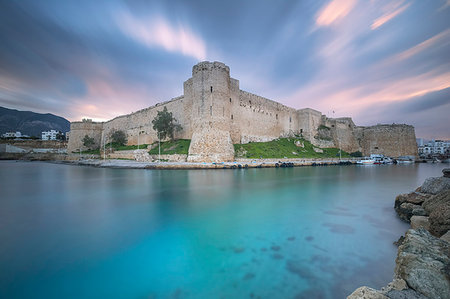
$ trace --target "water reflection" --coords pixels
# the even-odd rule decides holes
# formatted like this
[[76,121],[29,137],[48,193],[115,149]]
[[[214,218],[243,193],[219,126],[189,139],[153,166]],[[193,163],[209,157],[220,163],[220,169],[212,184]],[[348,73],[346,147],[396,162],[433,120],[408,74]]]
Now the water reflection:
[[427,165],[364,167],[313,167],[278,169],[158,171],[91,168],[41,163],[0,162],[0,297],[15,298],[44,297],[48,298],[109,297],[177,297],[181,298],[236,297],[270,297],[327,298],[343,297],[362,284],[378,288],[391,280],[396,250],[392,243],[408,226],[398,220],[392,208],[394,195],[412,190],[428,176],[439,176],[442,167]]

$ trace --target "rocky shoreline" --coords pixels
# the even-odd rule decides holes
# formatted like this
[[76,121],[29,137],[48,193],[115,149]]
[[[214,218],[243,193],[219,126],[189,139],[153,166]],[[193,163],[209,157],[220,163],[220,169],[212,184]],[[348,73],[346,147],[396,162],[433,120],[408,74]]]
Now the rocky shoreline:
[[351,299],[363,298],[368,299],[382,299],[389,298],[393,299],[412,298],[450,298],[450,168],[443,170],[443,177],[428,178],[423,184],[413,192],[399,195],[395,200],[394,208],[401,219],[411,224],[411,228],[395,243],[399,246],[397,255],[393,281],[379,291],[365,286],[359,288],[346,298]]

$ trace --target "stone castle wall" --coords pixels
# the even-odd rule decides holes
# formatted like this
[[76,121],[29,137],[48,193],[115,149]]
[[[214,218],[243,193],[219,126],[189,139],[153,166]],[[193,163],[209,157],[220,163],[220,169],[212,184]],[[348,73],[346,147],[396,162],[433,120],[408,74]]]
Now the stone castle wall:
[[69,152],[83,148],[81,139],[86,135],[94,137],[97,146],[104,142],[108,143],[111,132],[115,130],[122,130],[126,132],[129,144],[150,144],[159,139],[153,129],[152,121],[165,106],[171,112],[183,129],[176,133],[176,138],[191,139],[188,161],[234,161],[234,143],[263,142],[286,136],[300,135],[318,147],[338,147],[348,152],[360,151],[367,155],[374,153],[381,153],[392,156],[409,155],[417,155],[417,149],[413,127],[405,125],[379,125],[371,127],[356,127],[351,118],[328,118],[320,112],[309,108],[297,110],[260,96],[239,89],[239,81],[230,77],[229,67],[219,62],[200,62],[192,68],[192,77],[184,82],[184,94],[169,101],[130,114],[117,117],[104,123],[84,122],[72,122],[68,148]]
[[298,134],[298,115],[295,109],[285,106],[279,103],[245,91],[240,90],[238,101],[233,108],[233,115],[232,124],[235,132],[239,132],[236,136],[234,143],[263,142],[272,140],[280,137],[289,136],[294,134]]
[[94,143],[95,143],[93,147],[100,147],[101,143],[101,139],[103,128],[103,123],[94,122],[90,121],[84,121],[80,122],[72,122],[70,128],[70,135],[67,148],[68,153],[70,153],[81,150],[88,150],[83,144],[83,139],[86,135],[94,139]]
[[390,125],[378,125],[367,127],[360,127],[359,137],[361,140],[361,151],[364,155],[377,154],[382,154],[393,157],[406,156],[406,155],[417,156],[418,154],[414,127],[409,125],[401,124],[394,124]]

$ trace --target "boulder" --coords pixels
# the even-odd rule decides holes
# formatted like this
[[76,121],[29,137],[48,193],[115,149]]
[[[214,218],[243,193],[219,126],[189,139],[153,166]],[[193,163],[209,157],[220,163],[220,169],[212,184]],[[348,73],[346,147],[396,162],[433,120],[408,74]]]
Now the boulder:
[[419,216],[413,215],[410,220],[411,222],[411,228],[414,229],[423,228],[429,231],[430,225],[428,217],[424,216]]
[[430,177],[432,178],[427,178],[423,184],[420,188],[421,192],[426,193],[432,194],[436,194],[441,192],[445,190],[449,190],[450,188],[450,178],[448,177]]
[[411,229],[407,231],[404,242],[399,247],[396,261],[395,276],[405,280],[409,287],[415,291],[429,298],[450,298],[450,275],[449,271],[450,257],[450,244],[433,236],[423,228],[415,230]]
[[443,176],[447,178],[450,178],[450,168],[445,168],[441,171],[443,172]]
[[319,153],[323,153],[323,150],[319,148],[314,147],[314,149],[313,147],[314,152]]
[[405,202],[399,206],[395,208],[396,211],[399,216],[403,221],[410,222],[410,218],[414,215],[413,212],[415,210],[417,214],[419,210],[420,212],[421,207],[420,205],[416,205],[411,203]]
[[364,286],[357,289],[351,294],[346,298],[349,299],[390,299],[381,293],[383,292]]
[[429,214],[430,229],[429,229],[432,234],[439,237],[446,233],[450,228],[450,190],[446,190],[439,193],[431,197],[423,203],[423,207],[427,214]]
[[389,299],[430,299],[423,295],[411,289],[406,289],[404,290],[392,290],[386,293]]
[[305,148],[304,147],[304,143],[298,140],[299,141],[296,141],[294,142],[297,147]]
[[405,202],[408,202],[413,204],[420,205],[426,200],[432,196],[432,195],[420,193],[421,192],[410,192],[412,193],[405,194],[401,194],[396,197],[394,206],[396,207],[400,205]]
[[445,234],[440,237],[440,239],[450,243],[450,230],[445,233]]

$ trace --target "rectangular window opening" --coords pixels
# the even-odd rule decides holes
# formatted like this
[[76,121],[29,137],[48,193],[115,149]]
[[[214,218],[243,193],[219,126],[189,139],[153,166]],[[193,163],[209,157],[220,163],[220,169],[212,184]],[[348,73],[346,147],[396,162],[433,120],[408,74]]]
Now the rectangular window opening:
[[210,106],[210,114],[212,117],[212,106]]
[[233,119],[233,115],[231,115],[231,119]]
[[213,87],[211,85],[210,90],[212,94],[213,91]]

